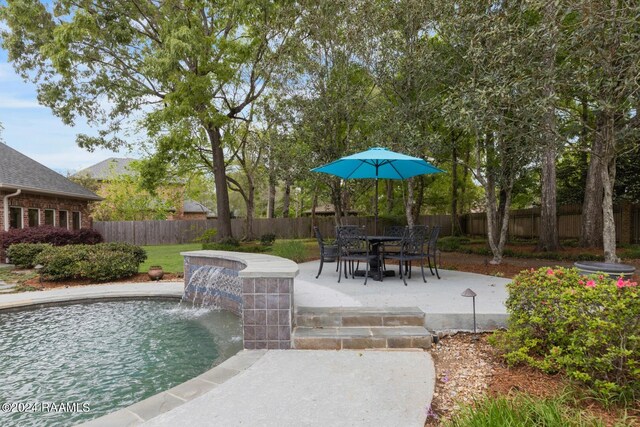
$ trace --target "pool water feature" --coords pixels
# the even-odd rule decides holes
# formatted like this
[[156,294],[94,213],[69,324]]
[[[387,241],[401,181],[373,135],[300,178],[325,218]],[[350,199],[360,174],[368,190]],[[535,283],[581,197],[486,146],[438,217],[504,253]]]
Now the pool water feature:
[[242,349],[242,327],[238,317],[227,311],[199,309],[174,301],[138,300],[66,305],[14,312],[0,313],[0,402],[75,404],[89,411],[56,412],[0,413],[0,426],[71,425],[98,417],[130,405],[188,380],[208,370]]
[[242,306],[242,285],[237,271],[223,267],[211,266],[200,266],[191,274],[185,287],[182,299],[185,302],[191,302],[192,307],[209,307],[229,310],[239,315],[241,314]]

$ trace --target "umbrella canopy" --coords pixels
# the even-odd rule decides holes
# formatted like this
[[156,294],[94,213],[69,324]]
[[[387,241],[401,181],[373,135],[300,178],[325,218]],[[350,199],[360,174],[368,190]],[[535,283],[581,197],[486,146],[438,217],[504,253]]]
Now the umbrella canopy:
[[420,175],[444,172],[422,159],[395,152],[380,147],[376,147],[368,150],[344,157],[325,165],[311,170],[315,172],[325,173],[345,179],[376,179],[375,218],[375,228],[377,234],[378,210],[378,190],[377,179],[396,179],[401,180]]
[[324,166],[312,169],[312,171],[330,174],[345,179],[405,179],[420,175],[444,172],[422,159],[391,151],[384,148],[376,147],[365,151],[341,158]]

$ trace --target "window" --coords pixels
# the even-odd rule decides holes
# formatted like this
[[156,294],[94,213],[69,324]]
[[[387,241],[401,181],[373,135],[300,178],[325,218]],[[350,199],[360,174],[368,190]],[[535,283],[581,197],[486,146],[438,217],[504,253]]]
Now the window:
[[23,221],[22,208],[18,207],[10,207],[9,210],[9,220],[10,218],[9,227],[12,228],[23,228]]
[[58,223],[60,227],[67,229],[69,228],[68,217],[68,211],[63,210],[59,210],[59,221]]
[[48,226],[54,226],[55,224],[55,210],[51,209],[45,209],[44,214],[44,224]]
[[76,211],[72,212],[72,228],[73,230],[77,230],[81,228],[81,213],[79,212],[74,212]]
[[28,226],[31,227],[36,227],[40,225],[39,214],[39,209],[28,209]]

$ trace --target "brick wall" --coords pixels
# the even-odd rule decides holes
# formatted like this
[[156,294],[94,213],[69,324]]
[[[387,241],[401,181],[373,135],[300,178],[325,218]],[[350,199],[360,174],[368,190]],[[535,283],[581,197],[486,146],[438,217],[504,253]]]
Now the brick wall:
[[[40,224],[45,224],[45,209],[52,209],[56,210],[56,225],[58,222],[58,211],[63,210],[68,211],[69,228],[71,225],[72,212],[76,211],[81,213],[81,228],[91,228],[91,220],[89,212],[89,202],[75,199],[60,197],[23,193],[9,199],[9,207],[19,207],[23,208],[23,223],[24,227],[28,227],[28,208],[40,209]],[[4,231],[4,205],[2,201],[4,196],[14,192],[0,191],[0,231]]]

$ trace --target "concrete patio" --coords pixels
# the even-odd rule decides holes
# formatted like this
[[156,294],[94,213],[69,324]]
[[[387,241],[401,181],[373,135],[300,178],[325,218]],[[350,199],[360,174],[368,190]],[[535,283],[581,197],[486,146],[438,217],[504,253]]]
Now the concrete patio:
[[426,326],[432,330],[469,330],[473,328],[472,303],[470,298],[461,297],[461,292],[470,287],[476,294],[476,310],[479,329],[494,329],[505,325],[507,315],[504,303],[507,297],[506,285],[510,279],[449,270],[440,270],[441,280],[426,270],[427,283],[423,282],[419,269],[414,267],[412,276],[406,287],[397,275],[397,266],[395,277],[387,277],[381,282],[369,278],[365,287],[363,277],[342,279],[339,284],[335,263],[325,263],[322,273],[318,279],[315,278],[319,265],[319,261],[299,264],[299,274],[295,280],[294,303],[296,307],[418,307],[426,313]]

